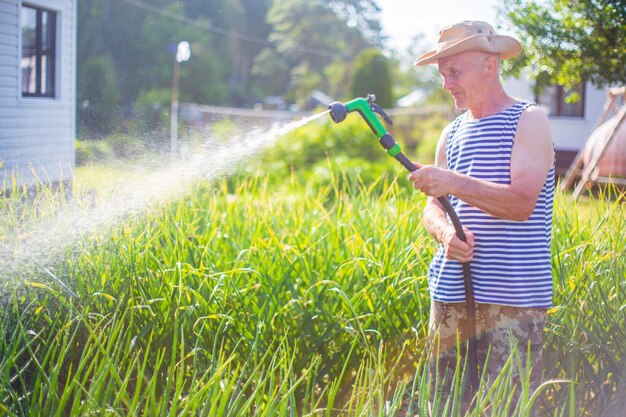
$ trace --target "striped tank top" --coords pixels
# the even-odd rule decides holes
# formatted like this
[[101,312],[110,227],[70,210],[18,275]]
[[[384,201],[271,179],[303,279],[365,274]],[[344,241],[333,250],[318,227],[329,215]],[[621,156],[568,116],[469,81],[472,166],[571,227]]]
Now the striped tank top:
[[[474,258],[471,262],[472,278],[476,302],[522,307],[552,307],[552,276],[550,251],[553,201],[555,184],[553,165],[539,195],[535,209],[527,221],[520,222],[495,218],[451,195],[450,201],[461,221],[475,236]],[[446,148],[447,165],[449,169],[481,180],[502,184],[510,184],[510,158],[519,119],[524,110],[536,103],[521,100],[498,114],[477,120],[469,120],[469,111],[457,117],[448,136]],[[459,262],[446,259],[442,245],[430,264],[428,281],[432,299],[448,303],[465,301],[462,267]]]

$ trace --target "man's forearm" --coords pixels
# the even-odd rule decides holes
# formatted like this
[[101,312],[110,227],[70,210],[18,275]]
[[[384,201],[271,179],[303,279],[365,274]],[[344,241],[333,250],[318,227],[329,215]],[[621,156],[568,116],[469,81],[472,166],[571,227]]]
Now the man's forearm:
[[495,217],[517,221],[522,221],[527,220],[532,213],[535,207],[538,194],[535,190],[531,190],[520,186],[514,183],[508,184],[501,184],[490,182],[485,182],[469,176],[456,173],[454,184],[451,190],[451,194],[471,205]]
[[462,262],[468,262],[472,260],[474,247],[474,235],[470,230],[464,227],[466,242],[461,241],[457,236],[453,225],[448,220],[443,207],[436,198],[429,197],[424,210],[424,217],[423,221],[426,229],[430,235],[443,245],[446,258]]
[[428,233],[439,242],[443,241],[441,235],[444,229],[449,226],[449,223],[443,208],[436,198],[429,197],[423,213],[423,219],[424,225]]
[[409,180],[413,181],[415,187],[431,197],[451,194],[469,204],[495,217],[517,221],[524,221],[530,216],[534,209],[542,185],[537,180],[532,184],[519,180],[512,176],[510,184],[502,184],[480,180],[473,177],[433,166],[424,166],[409,175]]

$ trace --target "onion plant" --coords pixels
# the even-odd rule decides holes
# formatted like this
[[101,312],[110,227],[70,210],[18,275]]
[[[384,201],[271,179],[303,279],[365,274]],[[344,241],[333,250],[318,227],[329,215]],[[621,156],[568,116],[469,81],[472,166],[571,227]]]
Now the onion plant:
[[[97,233],[88,233],[67,247],[42,271],[36,266],[12,271],[19,285],[4,293],[0,345],[0,414],[18,416],[426,416],[430,406],[446,415],[462,416],[459,390],[452,397],[428,401],[439,385],[427,372],[426,348],[429,299],[426,278],[428,264],[436,247],[420,223],[424,198],[390,175],[368,182],[329,161],[312,176],[259,174],[199,183],[182,198],[148,207]],[[526,372],[514,353],[496,383],[482,384],[467,415],[562,416],[601,415],[623,399],[626,381],[626,282],[625,277],[626,229],[623,199],[599,197],[572,204],[560,193],[555,204],[553,255],[555,295],[545,336],[544,383],[538,390],[530,390]],[[2,197],[3,235],[10,236],[32,216],[18,209],[15,195]],[[522,385],[512,384],[511,370],[521,366]],[[465,368],[460,361],[457,384],[461,387]],[[513,402],[515,389],[520,391],[519,401]]]

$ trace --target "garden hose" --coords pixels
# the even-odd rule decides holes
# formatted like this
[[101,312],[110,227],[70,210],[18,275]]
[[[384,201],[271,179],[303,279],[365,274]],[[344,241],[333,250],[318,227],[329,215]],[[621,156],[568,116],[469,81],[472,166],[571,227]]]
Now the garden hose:
[[[329,104],[330,116],[335,123],[339,123],[346,119],[348,113],[355,111],[359,113],[377,137],[380,143],[390,156],[394,158],[399,162],[411,173],[419,168],[403,154],[399,145],[374,114],[380,114],[388,124],[392,125],[392,121],[379,105],[373,103],[376,97],[372,94],[368,94],[367,98],[357,98],[346,103],[336,102]],[[476,392],[479,383],[476,338],[476,313],[473,287],[469,262],[462,263],[468,320],[471,333],[468,342],[468,359],[470,392]],[[459,218],[446,196],[440,196],[436,198],[444,209],[453,225],[457,236],[461,241],[466,242],[466,236]]]

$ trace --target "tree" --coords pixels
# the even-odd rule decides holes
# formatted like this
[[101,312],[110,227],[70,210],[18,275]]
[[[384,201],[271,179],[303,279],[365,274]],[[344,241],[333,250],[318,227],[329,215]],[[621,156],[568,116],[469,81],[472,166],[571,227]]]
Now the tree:
[[[333,90],[333,80],[327,80],[324,73],[329,65],[336,67],[342,64],[348,72],[349,64],[360,51],[380,41],[380,26],[376,17],[380,11],[374,0],[336,0],[332,1],[312,0],[308,1],[292,0],[274,0],[266,18],[272,27],[269,38],[276,53],[289,69],[289,81],[282,84],[285,91],[295,101],[306,101],[311,89]],[[346,87],[344,93],[348,92]]]
[[120,121],[120,114],[118,105],[119,93],[116,81],[116,72],[111,58],[105,55],[101,55],[90,59],[85,64],[78,82],[78,93],[77,97],[78,105],[78,127],[81,132],[96,136],[103,136],[115,131]]
[[376,95],[376,103],[385,108],[393,107],[393,102],[391,80],[387,59],[380,50],[372,48],[363,51],[358,55],[355,61],[353,79],[352,77],[351,92],[353,97],[364,97],[367,93],[372,93]]
[[[127,118],[136,109],[160,108],[165,113],[164,91],[171,88],[175,47],[183,39],[191,44],[192,58],[181,67],[180,100],[207,104],[249,106],[266,95],[285,95],[293,101],[306,102],[311,89],[329,91],[336,97],[347,96],[352,62],[358,52],[380,42],[380,9],[374,0],[184,0],[173,2],[169,0],[81,0],[77,18],[78,26],[77,70],[80,90],[90,82],[87,63],[102,56],[108,57],[112,76],[117,86],[117,109]],[[86,121],[89,113],[80,111],[78,124],[83,126],[96,120]],[[86,100],[87,91],[78,91],[78,108]]]
[[229,30],[231,35],[221,34],[213,41],[212,46],[227,68],[222,84],[228,89],[228,103],[239,106],[250,104],[250,97],[253,87],[250,82],[250,78],[255,57],[263,50],[262,45],[266,44],[271,27],[266,21],[266,16],[272,0],[185,0],[185,15],[194,19],[201,17],[208,20],[214,26]]
[[581,81],[589,80],[598,88],[616,83],[623,84],[626,80],[626,16],[624,0],[604,0],[582,1],[552,0],[533,1],[519,0],[507,0],[500,12],[506,15],[523,43],[523,55],[505,68],[511,73],[518,76],[523,68],[528,68],[530,75],[537,80],[536,88],[538,92],[548,85],[555,84],[571,88]]

